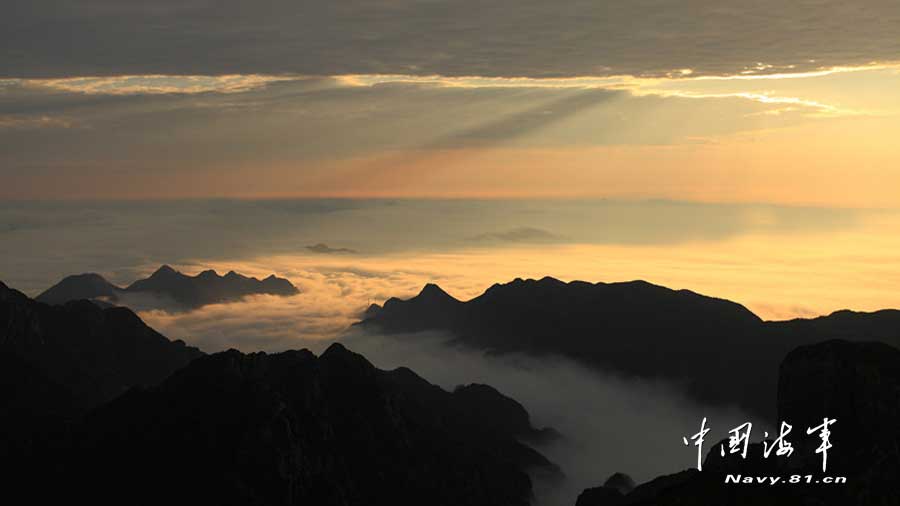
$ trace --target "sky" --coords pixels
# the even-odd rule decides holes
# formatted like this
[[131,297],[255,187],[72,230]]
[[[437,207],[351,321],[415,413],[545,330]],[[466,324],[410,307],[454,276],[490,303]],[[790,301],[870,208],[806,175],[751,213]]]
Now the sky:
[[314,0],[162,0],[150,3],[134,0],[0,0],[0,105],[0,234],[5,236],[1,275],[32,295],[63,275],[90,270],[125,278],[164,263],[304,272],[309,260],[336,257],[360,272],[421,263],[420,274],[365,293],[365,299],[411,293],[430,277],[445,278],[461,297],[472,297],[491,284],[526,275],[607,281],[639,278],[734,298],[768,318],[820,315],[840,308],[873,309],[898,305],[890,290],[900,170],[900,8],[895,1],[632,1]]
[[[874,309],[899,305],[888,289],[895,258],[891,252],[900,181],[900,41],[900,6],[890,1],[655,1],[440,0],[240,1],[37,0],[28,2],[0,0],[0,81],[0,233],[5,236],[1,275],[32,295],[63,275],[90,270],[125,279],[164,262],[189,268],[230,263],[252,269],[300,272],[308,261],[336,256],[360,271],[422,262],[421,275],[366,292],[365,299],[412,292],[430,277],[447,278],[460,297],[472,297],[491,284],[526,275],[607,281],[640,278],[732,297],[768,318],[818,315],[842,308]],[[439,254],[460,260],[435,270]]]
[[900,7],[892,1],[840,2],[832,0],[732,2],[693,0],[684,2],[503,0],[487,3],[469,0],[227,1],[43,0],[3,1],[0,39],[0,199],[78,199],[372,197],[439,198],[594,198],[655,199],[890,209],[897,205],[900,69]]

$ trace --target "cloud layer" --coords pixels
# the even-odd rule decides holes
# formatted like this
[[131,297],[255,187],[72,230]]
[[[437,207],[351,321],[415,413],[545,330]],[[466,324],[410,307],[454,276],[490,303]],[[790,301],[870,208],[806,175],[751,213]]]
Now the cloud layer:
[[[141,76],[97,79],[9,80],[0,83],[0,175],[5,179],[0,198],[122,198],[240,196],[418,194],[501,192],[532,194],[550,190],[566,194],[584,190],[610,192],[614,189],[577,181],[577,174],[601,173],[632,192],[646,191],[647,185],[620,176],[627,171],[667,186],[655,194],[677,193],[672,176],[646,174],[658,168],[640,148],[685,146],[689,149],[723,136],[807,124],[822,108],[808,103],[775,99],[762,91],[743,95],[718,87],[625,90],[604,82],[486,81],[482,80],[421,82],[402,80],[370,83],[334,78],[190,77]],[[614,162],[616,154],[603,151],[621,146],[637,160]],[[555,169],[574,171],[573,177],[554,177]],[[684,162],[683,172],[692,173],[696,164]]]
[[505,76],[615,75],[661,75],[691,68],[694,74],[731,74],[806,69],[900,59],[900,43],[896,37],[900,8],[893,0],[871,0],[861,3],[826,0],[785,2],[777,0],[742,1],[694,0],[678,2],[647,0],[617,1],[479,0],[353,0],[338,2],[323,0],[272,0],[251,5],[241,0],[161,0],[150,3],[138,0],[86,0],[75,3],[62,0],[2,1],[4,15],[0,24],[0,75],[17,77],[140,74],[268,74],[297,73],[313,75],[380,73]]

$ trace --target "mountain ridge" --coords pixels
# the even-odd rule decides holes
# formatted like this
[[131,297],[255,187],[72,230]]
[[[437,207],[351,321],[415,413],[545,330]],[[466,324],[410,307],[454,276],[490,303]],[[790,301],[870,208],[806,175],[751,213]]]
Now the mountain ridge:
[[795,347],[828,339],[881,340],[900,346],[900,311],[889,310],[873,313],[837,311],[828,316],[810,320],[764,321],[741,304],[683,289],[675,290],[640,280],[614,283],[564,282],[549,276],[539,280],[517,278],[511,282],[494,284],[478,296],[460,302],[434,284],[427,285],[419,294],[406,300],[391,298],[377,311],[368,312],[357,325],[364,329],[396,336],[426,332],[443,332],[464,345],[499,353],[559,354],[598,369],[647,379],[673,381],[697,399],[724,406],[736,405],[771,418],[776,414],[773,400],[777,386],[776,361]]
[[87,299],[107,304],[128,303],[129,296],[152,296],[140,298],[140,304],[147,304],[152,308],[173,306],[177,309],[189,310],[215,303],[238,300],[249,295],[262,294],[289,296],[299,293],[298,289],[286,279],[277,277],[273,274],[261,280],[239,274],[232,270],[223,276],[210,268],[193,276],[185,275],[165,263],[146,278],[137,280],[123,288],[113,284],[97,273],[87,273],[68,276],[36,297],[38,301],[50,304],[63,304],[72,300]]

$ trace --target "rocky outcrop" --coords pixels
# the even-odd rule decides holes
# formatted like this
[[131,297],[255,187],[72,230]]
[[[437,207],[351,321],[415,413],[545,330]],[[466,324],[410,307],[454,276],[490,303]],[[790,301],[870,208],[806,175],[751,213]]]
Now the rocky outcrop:
[[626,495],[632,492],[635,488],[635,484],[632,478],[626,474],[622,473],[613,473],[604,483],[601,487],[590,488],[583,491],[578,497],[576,502],[576,506],[617,506],[623,503]]
[[605,487],[615,489],[624,495],[630,493],[636,486],[635,482],[629,475],[619,472],[617,472],[610,476],[603,485]]

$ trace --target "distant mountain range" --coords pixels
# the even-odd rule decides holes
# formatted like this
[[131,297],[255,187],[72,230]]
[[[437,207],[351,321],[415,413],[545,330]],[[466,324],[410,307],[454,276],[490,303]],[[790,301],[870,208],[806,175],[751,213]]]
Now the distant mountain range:
[[286,296],[297,294],[299,290],[286,279],[271,275],[263,280],[244,276],[232,271],[222,276],[212,270],[206,270],[194,276],[185,275],[167,265],[163,265],[148,278],[137,280],[127,287],[121,288],[111,283],[98,274],[90,273],[68,276],[36,297],[38,301],[50,304],[63,304],[70,301],[85,299],[97,302],[102,306],[115,305],[139,306],[134,309],[157,308],[193,309],[210,304],[236,300],[250,295],[263,294]]
[[486,505],[527,506],[534,496],[528,471],[561,480],[561,471],[539,453],[519,441],[555,437],[555,431],[534,429],[523,406],[486,385],[463,385],[450,393],[427,382],[408,369],[381,370],[337,343],[318,357],[308,351],[244,354],[234,350],[207,356],[179,341],[170,341],[146,326],[127,307],[102,308],[84,299],[54,306],[38,302],[0,283],[0,452],[4,457],[6,494],[26,493],[33,504],[89,500],[93,504],[120,504],[124,496],[133,504],[185,503],[235,505]]
[[538,280],[517,279],[509,283],[494,285],[481,295],[467,302],[457,300],[436,285],[428,283],[418,295],[408,300],[390,299],[381,307],[369,307],[360,325],[369,330],[393,334],[443,331],[468,346],[499,352],[521,352],[535,354],[558,354],[578,360],[588,366],[632,376],[673,381],[701,400],[723,405],[735,405],[774,418],[778,362],[793,348],[827,339],[876,340],[900,346],[900,311],[889,310],[872,313],[837,312],[827,317],[767,323],[739,304],[683,290],[673,290],[641,281],[618,283],[563,282],[549,277]]

